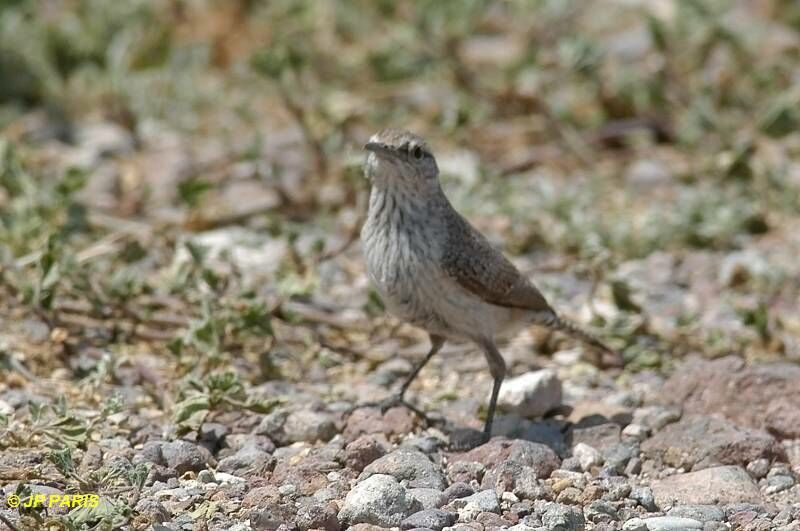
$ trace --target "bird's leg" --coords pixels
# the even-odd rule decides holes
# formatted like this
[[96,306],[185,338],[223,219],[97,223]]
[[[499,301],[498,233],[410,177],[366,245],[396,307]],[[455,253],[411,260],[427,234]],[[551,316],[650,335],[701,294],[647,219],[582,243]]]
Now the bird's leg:
[[424,412],[407,402],[404,397],[407,390],[422,369],[441,348],[445,341],[444,337],[431,334],[430,337],[431,343],[431,347],[425,358],[417,364],[402,385],[398,393],[382,401],[375,403],[362,404],[356,407],[375,406],[380,406],[382,413],[393,407],[400,406],[405,407],[427,422],[428,419]]
[[446,340],[443,337],[430,334],[431,348],[423,360],[416,365],[409,376],[402,385],[396,398],[398,403],[404,403],[404,396],[411,383],[413,382],[422,369],[441,348]]
[[486,341],[483,345],[484,352],[492,375],[494,379],[490,401],[486,420],[484,428],[484,436],[487,441],[491,436],[491,431],[496,409],[496,405],[500,388],[506,374],[506,366],[502,356],[496,347],[493,341]]
[[470,428],[461,428],[454,430],[450,435],[450,446],[453,451],[466,451],[474,448],[489,441],[491,437],[491,433],[499,391],[506,373],[506,366],[503,358],[492,340],[484,340],[479,343],[488,362],[490,371],[494,379],[491,396],[483,432]]

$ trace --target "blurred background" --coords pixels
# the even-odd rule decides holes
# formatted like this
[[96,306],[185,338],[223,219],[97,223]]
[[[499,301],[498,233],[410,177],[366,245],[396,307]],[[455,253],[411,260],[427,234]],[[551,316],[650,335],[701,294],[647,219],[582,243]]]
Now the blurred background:
[[[197,433],[209,418],[246,412],[262,413],[306,392],[329,405],[384,391],[408,368],[397,367],[397,355],[413,359],[428,347],[423,334],[388,317],[366,279],[357,238],[369,189],[361,169],[364,141],[382,127],[408,128],[426,137],[438,159],[445,191],[459,210],[528,273],[563,313],[600,329],[630,362],[621,379],[670,371],[687,353],[712,358],[731,353],[749,360],[800,360],[800,4],[794,0],[380,1],[354,0],[0,0],[0,361],[1,449],[55,434],[79,449],[95,433],[112,433],[125,423],[132,443],[163,433]],[[431,377],[416,387],[433,409],[460,402],[467,387],[489,385],[480,354],[458,346],[441,363],[458,356],[471,360],[456,372],[432,363]],[[507,352],[512,373],[544,361],[550,353],[577,378],[597,378],[597,371],[559,338],[531,331],[516,339]],[[32,395],[54,408],[32,418],[23,406]],[[70,417],[69,434],[46,423]]]

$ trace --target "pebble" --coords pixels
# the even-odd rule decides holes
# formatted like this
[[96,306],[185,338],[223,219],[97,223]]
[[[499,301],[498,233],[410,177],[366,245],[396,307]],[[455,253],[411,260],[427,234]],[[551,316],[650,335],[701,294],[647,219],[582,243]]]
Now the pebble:
[[645,509],[651,513],[659,509],[656,506],[653,493],[650,487],[644,486],[634,486],[631,490],[629,497],[634,500]]
[[451,504],[458,512],[460,520],[468,521],[473,520],[482,512],[499,513],[501,508],[496,492],[492,489],[488,489],[476,493],[465,498],[454,500]]
[[725,515],[724,511],[715,505],[681,505],[672,508],[667,512],[667,516],[689,518],[703,522],[708,522],[721,521],[725,519]]
[[593,467],[603,465],[603,460],[602,456],[598,450],[582,442],[575,445],[573,449],[573,456],[578,459],[580,466],[583,471],[588,471]]
[[188,471],[199,471],[205,468],[209,461],[213,459],[208,451],[204,448],[188,441],[179,440],[170,442],[163,443],[160,448],[161,455],[167,467],[175,471],[178,477]]
[[347,467],[360,473],[369,464],[387,454],[389,450],[389,444],[386,438],[383,434],[364,434],[348,444],[345,448],[345,463]]
[[305,442],[328,441],[336,435],[337,431],[336,426],[330,414],[311,410],[300,410],[290,412],[283,410],[266,415],[254,433],[269,436],[276,444],[283,446],[298,442]]
[[337,515],[337,507],[335,503],[316,503],[315,501],[302,507],[298,510],[295,522],[296,527],[302,529],[318,529],[326,531],[338,531],[340,528]]
[[584,514],[587,520],[595,524],[605,522],[615,521],[619,519],[618,513],[614,506],[610,503],[602,500],[597,500],[590,503],[584,510]]
[[648,529],[644,519],[638,518],[632,518],[625,522],[622,527],[623,531],[647,531]]
[[580,503],[582,492],[578,488],[572,487],[567,487],[556,496],[556,501],[561,504],[576,505]]
[[795,481],[791,475],[774,475],[767,478],[765,492],[767,494],[772,494],[784,491],[794,486]]
[[382,474],[375,474],[358,483],[347,495],[338,516],[339,520],[350,525],[364,523],[388,527],[399,526],[404,519],[417,512],[421,508],[419,502],[408,494],[406,490],[393,476]]
[[703,523],[695,519],[669,516],[661,516],[645,519],[644,522],[648,531],[681,531],[695,529],[703,529]]
[[275,463],[275,459],[268,453],[256,446],[249,445],[239,449],[234,455],[221,459],[218,464],[217,471],[224,472],[245,477],[252,475],[261,475],[263,472],[274,468]]
[[422,509],[432,509],[441,507],[444,503],[443,492],[437,489],[427,488],[408,488],[408,494],[420,502]]
[[644,425],[632,423],[625,427],[622,431],[622,435],[628,437],[637,441],[642,441],[647,438],[650,434],[650,429]]
[[400,448],[374,461],[365,467],[360,477],[362,479],[374,474],[386,474],[394,476],[399,481],[404,481],[411,487],[436,489],[440,491],[446,489],[446,482],[441,470],[429,457],[420,451],[406,448]]
[[770,463],[768,459],[764,458],[760,458],[752,461],[748,463],[746,469],[749,474],[756,479],[760,479],[766,476],[769,471]]
[[548,503],[541,517],[541,521],[547,529],[563,531],[580,531],[584,530],[586,523],[583,513],[577,508],[557,503]]
[[603,455],[605,466],[619,473],[623,473],[629,461],[633,458],[638,456],[639,452],[638,446],[634,444],[624,443],[620,443],[612,446],[603,452]]
[[633,457],[627,464],[625,467],[624,474],[629,477],[633,476],[637,476],[641,473],[642,469],[643,463],[641,459],[637,457]]
[[401,530],[408,530],[418,528],[429,529],[435,531],[440,531],[445,527],[452,526],[456,521],[458,515],[438,509],[427,509],[415,513],[403,520],[400,524]]
[[634,411],[632,423],[642,425],[655,432],[661,429],[665,426],[671,423],[676,422],[681,418],[682,412],[680,408],[676,407],[652,406],[638,408]]
[[461,482],[454,482],[442,492],[443,503],[446,504],[458,498],[465,498],[475,493],[475,491],[469,484]]

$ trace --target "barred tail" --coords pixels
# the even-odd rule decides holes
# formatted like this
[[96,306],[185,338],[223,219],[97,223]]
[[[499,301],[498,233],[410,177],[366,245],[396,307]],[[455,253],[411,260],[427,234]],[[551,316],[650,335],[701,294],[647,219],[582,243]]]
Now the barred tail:
[[610,355],[610,365],[622,365],[622,357],[619,353],[608,346],[594,335],[568,320],[561,318],[553,312],[539,312],[534,315],[533,323],[538,325],[543,326],[552,330],[559,331],[586,344],[596,348],[606,354]]

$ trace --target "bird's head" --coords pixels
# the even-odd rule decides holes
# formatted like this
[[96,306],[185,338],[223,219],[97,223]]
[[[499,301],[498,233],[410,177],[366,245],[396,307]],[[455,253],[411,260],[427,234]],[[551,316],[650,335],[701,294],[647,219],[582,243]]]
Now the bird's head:
[[377,187],[400,189],[416,196],[425,195],[439,190],[438,167],[435,159],[424,140],[411,132],[393,129],[385,129],[371,137],[364,148],[369,152],[366,162],[365,173]]

